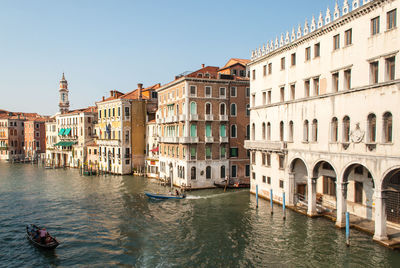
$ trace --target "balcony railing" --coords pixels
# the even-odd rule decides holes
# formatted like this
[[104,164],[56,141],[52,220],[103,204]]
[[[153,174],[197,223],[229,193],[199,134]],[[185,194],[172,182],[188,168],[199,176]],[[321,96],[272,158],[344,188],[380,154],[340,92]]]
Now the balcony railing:
[[206,143],[210,143],[214,142],[214,137],[210,136],[212,137],[205,137],[205,141]]
[[190,114],[189,119],[191,121],[198,121],[198,115],[196,114]]
[[197,143],[199,142],[199,138],[197,137],[180,137],[179,140],[180,143]]
[[165,118],[164,119],[164,123],[172,123],[177,121],[178,120],[176,116],[169,116]]
[[219,120],[222,121],[228,121],[228,115],[219,115]]
[[179,138],[177,137],[160,137],[160,142],[163,143],[177,143],[179,142]]
[[121,140],[119,139],[97,139],[97,144],[103,146],[121,146]]
[[220,137],[220,142],[223,143],[228,143],[229,140],[228,137]]
[[287,143],[283,141],[260,141],[246,140],[244,146],[246,149],[261,150],[277,151],[281,151],[287,148]]
[[186,115],[182,114],[180,115],[179,116],[179,121],[185,121],[186,119]]
[[213,119],[213,115],[211,114],[206,114],[205,116],[205,120],[208,121],[212,121]]

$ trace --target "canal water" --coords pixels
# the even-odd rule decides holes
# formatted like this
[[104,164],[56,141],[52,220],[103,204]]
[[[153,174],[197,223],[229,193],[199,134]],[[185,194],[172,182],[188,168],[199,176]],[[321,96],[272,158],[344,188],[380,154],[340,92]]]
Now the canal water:
[[[68,267],[72,266],[91,267],[312,267],[400,267],[400,253],[375,244],[371,237],[355,230],[351,230],[351,247],[345,247],[345,231],[336,229],[331,221],[323,219],[311,219],[287,210],[287,220],[283,221],[281,207],[275,206],[271,217],[269,202],[261,201],[257,210],[254,196],[250,195],[248,190],[229,191],[213,190],[189,192],[187,200],[163,201],[152,201],[145,197],[144,190],[161,192],[166,190],[154,181],[135,176],[114,176],[82,177],[77,170],[48,170],[28,164],[16,164],[0,163],[0,267]],[[26,239],[24,226],[29,223],[43,225],[62,242],[55,251],[46,251],[36,248]]]

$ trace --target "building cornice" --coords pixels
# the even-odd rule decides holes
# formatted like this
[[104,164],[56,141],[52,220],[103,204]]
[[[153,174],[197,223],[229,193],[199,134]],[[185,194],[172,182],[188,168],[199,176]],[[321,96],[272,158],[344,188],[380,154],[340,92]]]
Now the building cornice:
[[185,81],[191,82],[206,83],[225,84],[229,84],[250,85],[250,80],[238,80],[218,79],[201,78],[189,77],[182,77],[163,86],[156,90],[157,92],[161,92],[162,91],[178,84],[182,82],[187,82]]

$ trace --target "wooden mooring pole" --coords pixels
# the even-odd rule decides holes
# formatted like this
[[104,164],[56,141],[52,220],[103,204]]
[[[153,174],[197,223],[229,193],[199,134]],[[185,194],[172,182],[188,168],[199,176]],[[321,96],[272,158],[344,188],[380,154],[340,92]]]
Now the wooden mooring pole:
[[258,185],[256,185],[256,208],[258,208]]
[[285,199],[285,192],[283,192],[283,203],[282,201],[283,209],[283,220],[287,219],[286,218],[286,214]]
[[273,215],[273,191],[274,190],[270,189],[270,199],[271,211],[271,215]]
[[346,212],[346,244],[349,248],[350,244],[349,240],[350,234],[350,227],[349,212]]

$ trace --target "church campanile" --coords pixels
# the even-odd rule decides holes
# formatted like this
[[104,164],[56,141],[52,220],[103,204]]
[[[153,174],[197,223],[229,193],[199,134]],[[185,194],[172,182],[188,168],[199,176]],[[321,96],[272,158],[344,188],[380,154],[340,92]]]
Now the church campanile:
[[69,92],[68,88],[68,84],[66,78],[65,80],[64,72],[60,81],[59,90],[60,95],[59,110],[61,114],[67,113],[69,110],[68,92]]

